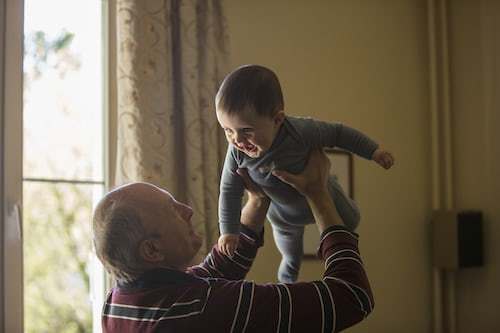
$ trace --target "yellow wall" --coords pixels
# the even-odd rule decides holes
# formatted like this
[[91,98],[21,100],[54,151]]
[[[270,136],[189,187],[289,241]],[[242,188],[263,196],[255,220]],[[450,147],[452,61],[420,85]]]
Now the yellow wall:
[[461,270],[457,275],[457,313],[458,333],[476,332],[500,332],[500,241],[500,210],[498,202],[500,195],[500,100],[500,41],[498,35],[500,28],[500,2],[488,0],[477,1],[465,0],[451,1],[451,37],[452,103],[454,152],[454,184],[455,204],[458,209],[480,209],[484,212],[485,228],[485,267]]
[[[313,1],[293,0],[252,1],[232,0],[225,2],[231,41],[231,55],[232,67],[247,63],[258,63],[274,69],[280,77],[285,97],[286,110],[289,114],[310,116],[329,121],[341,121],[370,135],[393,152],[397,160],[395,168],[387,172],[370,162],[357,158],[354,165],[355,198],[362,210],[361,249],[376,298],[376,309],[369,319],[348,332],[428,332],[431,326],[431,279],[428,220],[430,216],[430,138],[428,101],[427,28],[425,1],[410,0],[376,1]],[[280,258],[268,228],[265,245],[249,277],[260,282],[273,281]],[[300,279],[312,279],[321,277],[322,267],[318,261],[304,262]]]

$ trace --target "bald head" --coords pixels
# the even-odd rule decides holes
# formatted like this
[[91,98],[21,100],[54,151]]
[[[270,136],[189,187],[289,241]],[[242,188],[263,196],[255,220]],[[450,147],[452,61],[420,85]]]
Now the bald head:
[[131,281],[138,277],[145,269],[138,250],[140,242],[146,237],[146,231],[142,223],[141,209],[137,209],[139,200],[143,201],[146,199],[139,194],[148,192],[148,185],[143,183],[135,183],[122,186],[110,192],[104,196],[98,204],[94,212],[93,221],[93,236],[96,253],[108,272],[121,282],[126,282]]
[[190,220],[192,212],[189,207],[176,201],[170,193],[149,183],[131,183],[119,187],[108,193],[101,200],[94,211],[93,225],[94,243],[97,255],[108,271],[120,282],[125,282],[134,280],[147,270],[156,267],[166,267],[178,269],[182,269],[196,253],[201,245],[201,241],[193,243],[193,239],[200,239],[193,233]]

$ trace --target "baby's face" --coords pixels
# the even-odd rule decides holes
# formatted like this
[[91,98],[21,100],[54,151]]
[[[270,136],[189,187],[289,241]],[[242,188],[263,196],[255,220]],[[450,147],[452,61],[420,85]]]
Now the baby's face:
[[223,129],[229,143],[234,145],[239,150],[252,158],[256,158],[261,156],[270,148],[275,137],[284,119],[284,112],[280,111],[273,117],[259,115],[251,109],[246,109],[245,111],[235,114],[230,114],[218,108],[216,112],[219,123]]

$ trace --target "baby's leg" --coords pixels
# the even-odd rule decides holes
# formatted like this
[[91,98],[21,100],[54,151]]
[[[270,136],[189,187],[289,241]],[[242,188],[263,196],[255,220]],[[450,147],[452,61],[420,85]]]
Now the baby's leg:
[[282,259],[278,271],[278,278],[281,283],[294,283],[297,279],[301,264],[303,253],[303,240],[304,226],[284,225],[271,222],[273,230],[273,234],[276,245],[282,255]]
[[340,185],[332,176],[329,180],[329,190],[333,200],[341,218],[342,218],[345,225],[349,230],[354,231],[359,224],[360,220],[360,212],[358,207],[354,200],[350,199],[345,193]]

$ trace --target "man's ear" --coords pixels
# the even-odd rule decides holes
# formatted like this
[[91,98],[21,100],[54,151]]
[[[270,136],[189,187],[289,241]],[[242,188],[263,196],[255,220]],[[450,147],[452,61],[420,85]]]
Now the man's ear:
[[280,110],[274,115],[273,120],[276,127],[279,127],[284,121],[286,116],[284,110]]
[[157,262],[162,261],[164,260],[164,256],[160,249],[158,242],[154,239],[146,239],[141,242],[139,246],[139,252],[144,261],[151,262]]

